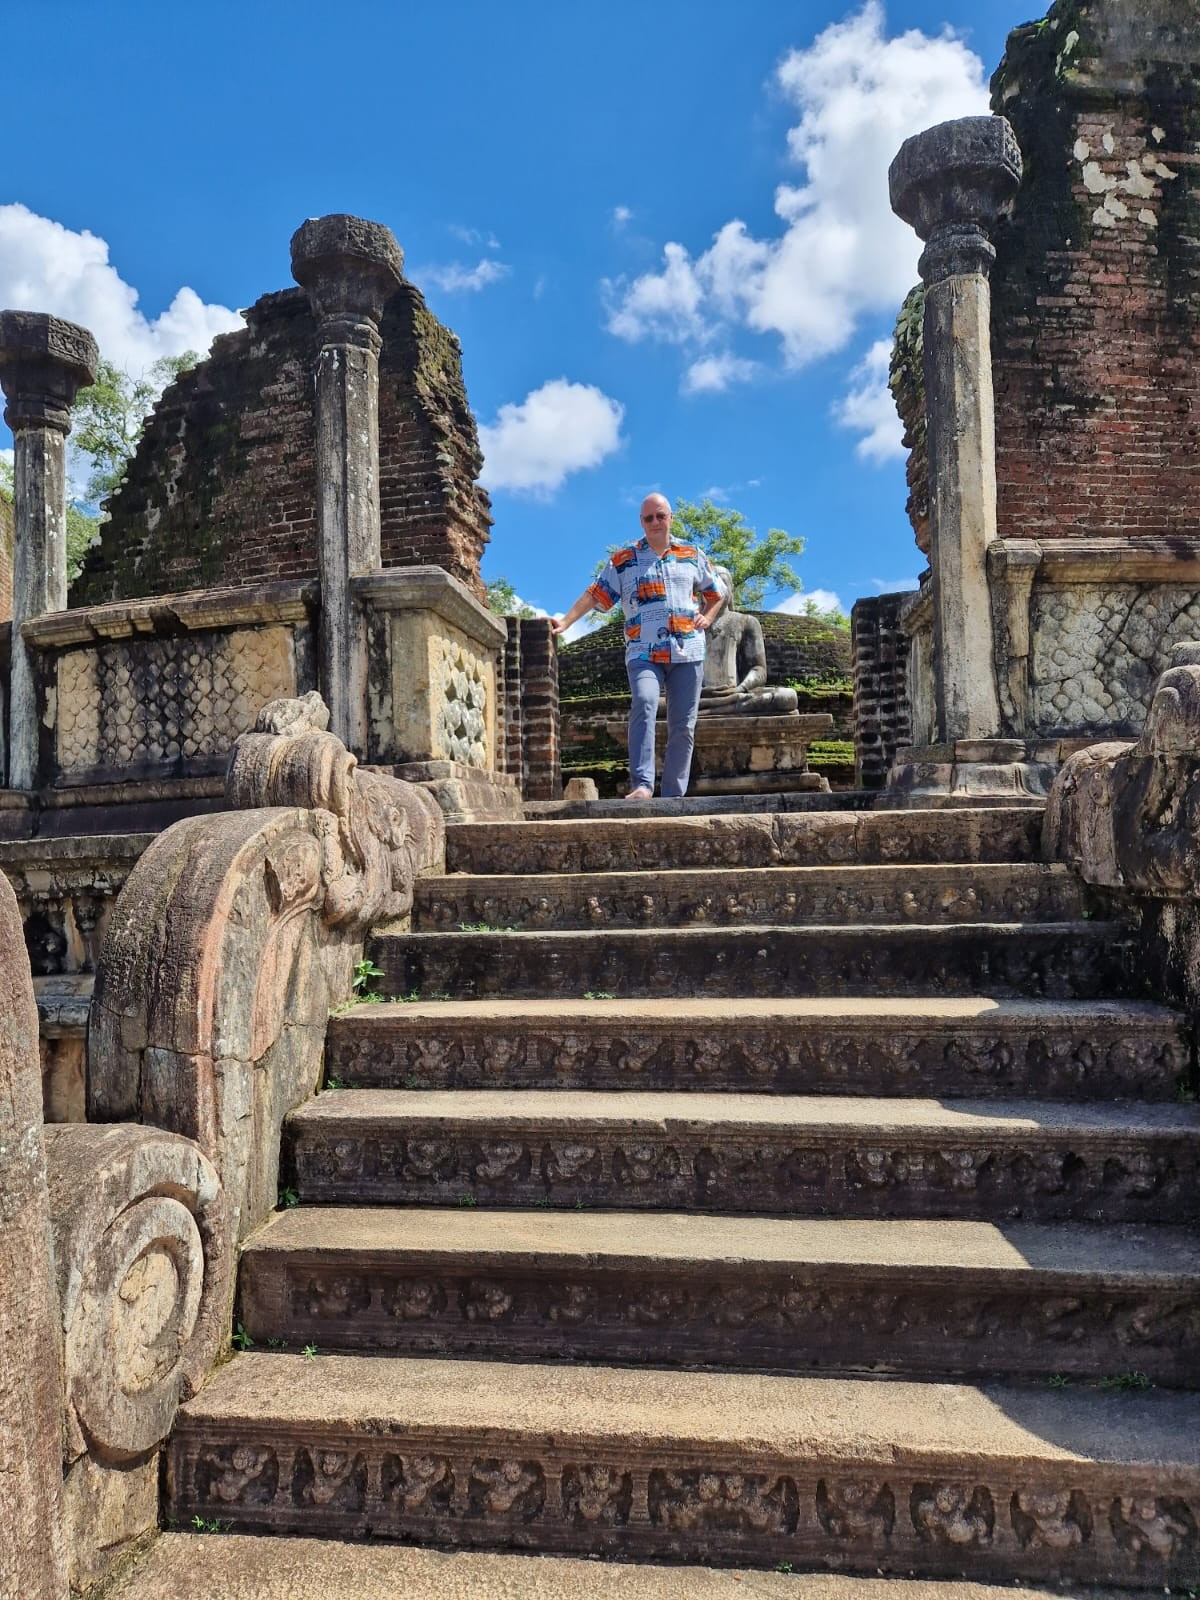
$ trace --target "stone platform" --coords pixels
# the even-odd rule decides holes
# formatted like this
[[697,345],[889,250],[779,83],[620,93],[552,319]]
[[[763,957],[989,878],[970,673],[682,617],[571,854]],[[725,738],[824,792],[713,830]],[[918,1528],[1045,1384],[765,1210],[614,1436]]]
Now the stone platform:
[[[807,769],[807,748],[816,739],[830,736],[834,722],[830,713],[791,714],[773,716],[700,714],[696,721],[695,742],[689,793],[699,796],[749,794],[768,791],[829,792],[828,781]],[[656,754],[660,764],[667,741],[667,723],[662,715],[656,723]],[[611,736],[623,742],[627,740],[627,723],[614,721],[607,725]]]

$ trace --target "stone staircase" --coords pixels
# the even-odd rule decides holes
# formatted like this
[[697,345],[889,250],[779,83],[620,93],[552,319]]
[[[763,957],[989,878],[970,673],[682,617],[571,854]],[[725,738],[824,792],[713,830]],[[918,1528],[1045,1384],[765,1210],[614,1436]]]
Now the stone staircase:
[[[378,935],[371,951],[398,1003],[360,1006],[330,1021],[326,1091],[290,1118],[289,1201],[243,1253],[238,1313],[245,1349],[180,1413],[169,1451],[169,1510],[175,1522],[236,1535],[317,1535],[286,1547],[290,1587],[248,1593],[694,1596],[866,1593],[844,1579],[788,1577],[795,1569],[1157,1587],[1200,1579],[1200,1234],[1200,1115],[1179,1091],[1193,1070],[1183,1018],[1133,993],[1130,932],[1094,917],[1065,872],[1038,862],[1039,815],[1029,810],[843,813],[770,811],[456,826],[446,876],[421,882],[412,931]],[[260,1539],[165,1540],[151,1592],[167,1596],[173,1559],[214,1596],[238,1549],[270,1568]],[[507,1556],[338,1547],[367,1536],[430,1546],[497,1548]],[[967,1587],[875,1583],[890,1596],[972,1593]],[[599,1572],[576,1559],[600,1556],[642,1564]],[[355,1570],[363,1586],[339,1591],[324,1574]],[[707,1566],[689,1577],[654,1561]]]

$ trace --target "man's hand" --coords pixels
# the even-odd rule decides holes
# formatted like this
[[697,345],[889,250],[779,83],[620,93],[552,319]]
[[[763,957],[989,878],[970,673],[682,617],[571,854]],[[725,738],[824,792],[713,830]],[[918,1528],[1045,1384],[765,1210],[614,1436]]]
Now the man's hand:
[[565,618],[559,617],[551,618],[552,632],[556,635],[565,632],[567,625]]

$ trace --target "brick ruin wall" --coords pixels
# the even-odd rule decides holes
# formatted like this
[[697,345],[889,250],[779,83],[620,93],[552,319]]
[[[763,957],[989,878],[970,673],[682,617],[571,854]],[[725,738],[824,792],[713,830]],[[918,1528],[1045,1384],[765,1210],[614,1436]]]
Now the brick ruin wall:
[[858,600],[851,611],[851,642],[853,667],[855,786],[859,788],[883,787],[897,749],[911,742],[911,725],[907,686],[907,640],[899,625],[900,608],[908,596],[901,593]]
[[[273,580],[305,580],[317,576],[313,387],[316,329],[303,290],[291,289],[264,296],[245,313],[247,328],[217,339],[208,358],[167,388],[152,415],[122,484],[108,503],[109,518],[69,594],[70,607],[215,586],[247,586]],[[491,522],[488,494],[475,482],[482,460],[474,421],[466,401],[458,341],[428,310],[418,289],[405,283],[384,308],[380,365],[380,493],[383,566],[437,564],[461,580],[481,599],[480,559]]]
[[997,233],[992,285],[999,530],[1002,537],[1154,536],[1200,533],[1200,39],[1195,0],[1058,0],[1043,22],[1015,30],[992,84],[993,108],[1010,119],[1022,150],[1026,172],[1011,219]]
[[501,769],[516,779],[526,800],[549,800],[562,796],[559,702],[559,660],[557,642],[548,619],[506,617],[508,636],[504,657],[503,692],[504,751]]

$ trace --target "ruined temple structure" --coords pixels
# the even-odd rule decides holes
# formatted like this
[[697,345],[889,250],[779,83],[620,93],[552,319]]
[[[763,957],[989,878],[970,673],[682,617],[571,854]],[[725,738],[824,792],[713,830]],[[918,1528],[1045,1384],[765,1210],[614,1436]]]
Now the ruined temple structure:
[[[171,384],[157,405],[121,486],[109,500],[102,536],[70,592],[71,607],[210,588],[317,579],[316,419],[312,373],[318,338],[317,318],[301,287],[264,295],[245,312],[246,329],[216,338],[210,356]],[[476,480],[481,464],[475,425],[464,391],[459,342],[429,311],[417,286],[399,277],[385,301],[379,323],[378,386],[380,553],[382,567],[439,565],[482,599],[479,565],[491,523],[488,496]]]
[[[90,334],[46,314],[0,313],[0,375],[16,440],[14,623],[4,669],[6,785],[0,798],[0,1217],[0,1600],[303,1600],[522,1596],[522,1600],[994,1600],[1194,1591],[1200,1583],[1200,1105],[1200,643],[1179,641],[1195,530],[1171,465],[1192,421],[1162,427],[1160,394],[1185,395],[1195,291],[1180,206],[1199,154],[1184,102],[1185,11],[1095,0],[1015,35],[999,82],[1005,115],[941,126],[906,146],[891,174],[896,203],[928,237],[919,340],[911,303],[905,349],[924,348],[926,469],[909,475],[932,566],[923,594],[858,609],[853,642],[864,785],[909,717],[916,748],[892,762],[890,788],[813,793],[778,771],[750,790],[643,803],[557,798],[557,660],[545,621],[500,622],[479,604],[463,517],[442,505],[414,564],[392,564],[380,489],[393,403],[422,362],[389,366],[388,330],[420,310],[389,230],[357,217],[314,218],[292,240],[298,295],[277,301],[164,400],[86,583],[119,587],[66,596],[64,450],[72,397],[96,366]],[[1130,320],[1105,396],[1082,405],[1101,302]],[[237,552],[256,550],[253,516],[303,567],[242,579]],[[273,359],[295,408],[250,463]],[[1158,458],[1144,532],[1116,492]],[[1143,275],[1118,301],[1108,280],[1127,256]],[[1064,136],[1069,190],[1046,154]],[[255,512],[213,488],[231,473]],[[462,504],[484,510],[464,466]]]
[[909,141],[892,168],[892,203],[925,241],[922,296],[911,297],[899,324],[892,381],[911,445],[909,514],[931,572],[904,614],[911,723],[892,780],[902,791],[1043,794],[1063,758],[1082,742],[1136,733],[1172,646],[1200,627],[1200,502],[1195,491],[1200,425],[1200,30],[1191,0],[1056,0],[1045,19],[1016,30],[992,82],[993,118],[947,125]]

